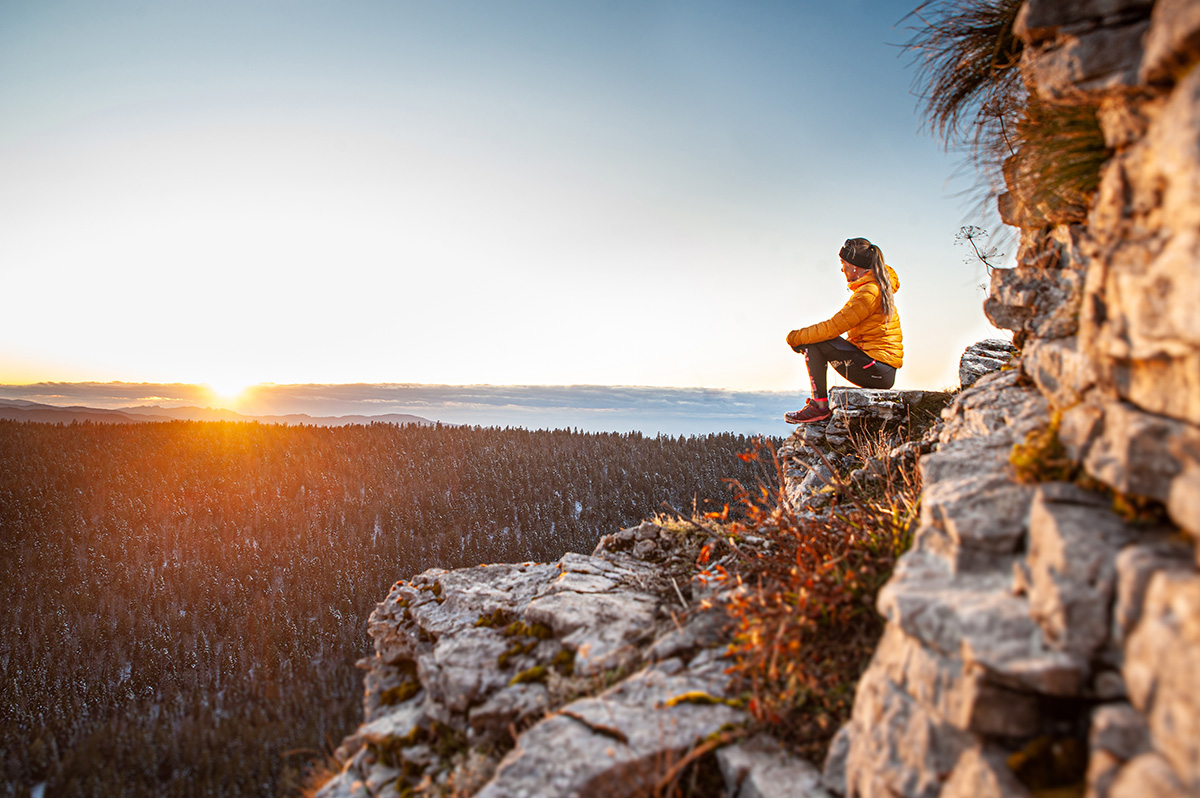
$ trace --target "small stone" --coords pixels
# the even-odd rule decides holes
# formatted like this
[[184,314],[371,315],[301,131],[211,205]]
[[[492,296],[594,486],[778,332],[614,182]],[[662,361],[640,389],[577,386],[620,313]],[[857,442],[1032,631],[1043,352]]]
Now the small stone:
[[656,544],[653,540],[648,540],[642,539],[635,544],[633,552],[634,556],[640,559],[649,559],[657,553],[658,548]]
[[1031,795],[1006,765],[1004,752],[989,747],[975,746],[966,750],[959,759],[940,793],[938,798],[1026,798]]
[[1102,705],[1093,710],[1089,732],[1089,747],[1093,750],[1104,750],[1116,756],[1120,761],[1127,761],[1148,750],[1151,742],[1145,718],[1130,705],[1124,702]]
[[1186,788],[1166,760],[1157,753],[1151,752],[1138,756],[1117,772],[1108,794],[1109,798],[1144,798],[1149,795],[1158,798],[1194,798],[1195,792]]
[[654,540],[658,538],[663,528],[651,522],[644,522],[635,528],[635,536],[638,541]]
[[809,763],[787,753],[777,741],[766,735],[758,735],[746,741],[718,749],[716,759],[724,777],[727,792],[730,798],[828,798],[829,793],[820,785],[820,772]]

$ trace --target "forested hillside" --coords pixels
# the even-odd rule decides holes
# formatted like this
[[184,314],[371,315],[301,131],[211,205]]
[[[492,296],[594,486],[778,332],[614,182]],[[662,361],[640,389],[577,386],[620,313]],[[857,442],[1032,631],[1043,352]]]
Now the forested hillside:
[[659,512],[664,502],[684,509],[729,495],[724,478],[756,479],[737,455],[751,445],[742,435],[681,438],[504,429],[375,425],[332,428],[203,422],[132,425],[77,424],[66,426],[0,421],[0,669],[0,747],[5,752],[0,795],[18,795],[46,780],[46,795],[285,796],[328,739],[337,740],[359,720],[360,677],[352,663],[368,650],[364,620],[392,583],[429,567],[556,558],[568,550],[590,552],[599,536]]

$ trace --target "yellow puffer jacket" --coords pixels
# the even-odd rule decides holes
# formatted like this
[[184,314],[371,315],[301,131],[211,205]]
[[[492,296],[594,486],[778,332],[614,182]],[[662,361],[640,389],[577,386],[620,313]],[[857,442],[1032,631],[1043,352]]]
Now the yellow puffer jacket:
[[[845,334],[848,341],[877,360],[898,369],[903,365],[903,338],[898,315],[894,312],[889,320],[880,313],[880,289],[873,275],[868,274],[848,284],[854,293],[843,307],[830,319],[790,332],[787,337],[788,346],[821,342]],[[891,267],[887,266],[893,293],[899,290],[898,276]]]

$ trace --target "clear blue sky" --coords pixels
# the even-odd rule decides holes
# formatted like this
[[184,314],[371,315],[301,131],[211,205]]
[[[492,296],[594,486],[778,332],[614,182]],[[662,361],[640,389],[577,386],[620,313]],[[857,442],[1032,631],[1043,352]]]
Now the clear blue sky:
[[921,130],[899,22],[916,2],[688,0],[366,2],[362,0],[114,1],[4,0],[0,12],[0,383],[98,380],[212,383],[372,382],[701,386],[755,390],[806,387],[802,361],[783,344],[787,330],[831,316],[847,298],[836,251],[847,236],[871,237],[899,273],[907,355],[898,387],[943,387],[954,383],[960,349],[992,332],[980,312],[982,274],[953,240],[959,225],[975,222],[968,181],[951,181],[958,162]]

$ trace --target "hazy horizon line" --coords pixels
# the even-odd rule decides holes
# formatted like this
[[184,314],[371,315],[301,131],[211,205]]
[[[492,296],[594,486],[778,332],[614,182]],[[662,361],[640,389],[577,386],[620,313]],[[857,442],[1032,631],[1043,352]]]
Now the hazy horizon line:
[[807,391],[756,390],[697,387],[602,385],[523,385],[396,383],[262,383],[245,389],[229,398],[200,383],[44,382],[22,385],[0,384],[0,398],[57,406],[76,405],[108,410],[160,407],[165,409],[189,407],[226,410],[249,416],[307,415],[312,417],[410,415],[450,424],[536,428],[578,428],[589,431],[632,431],[691,434],[723,431],[775,435],[783,433],[782,413],[800,405]]
[[[400,382],[382,381],[322,382],[318,381],[298,382],[264,382],[245,384],[243,391],[263,387],[377,386],[447,387],[546,388],[639,388],[675,390],[706,390],[755,393],[792,393],[791,389],[692,385],[663,385],[643,383],[600,383],[596,382],[550,383],[517,382],[511,383],[468,382],[460,383],[434,382]],[[83,386],[182,386],[213,389],[213,383],[181,381],[142,381],[117,379],[113,380],[39,380],[34,382],[12,383],[0,383],[0,389],[25,389],[40,386],[76,385]]]

